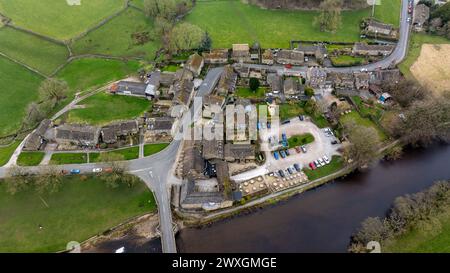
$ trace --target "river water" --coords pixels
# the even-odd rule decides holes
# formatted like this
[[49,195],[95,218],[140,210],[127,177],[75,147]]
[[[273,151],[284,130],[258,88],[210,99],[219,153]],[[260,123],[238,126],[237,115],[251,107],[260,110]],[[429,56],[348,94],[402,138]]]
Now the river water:
[[436,180],[450,178],[450,145],[435,145],[425,149],[412,149],[406,152],[401,160],[393,161],[383,161],[378,163],[367,172],[357,172],[315,189],[298,195],[280,203],[231,218],[217,222],[205,227],[184,229],[177,236],[178,252],[338,252],[346,252],[350,237],[364,219],[370,216],[378,216],[383,217],[389,209],[395,197],[409,193],[413,193],[428,187]]

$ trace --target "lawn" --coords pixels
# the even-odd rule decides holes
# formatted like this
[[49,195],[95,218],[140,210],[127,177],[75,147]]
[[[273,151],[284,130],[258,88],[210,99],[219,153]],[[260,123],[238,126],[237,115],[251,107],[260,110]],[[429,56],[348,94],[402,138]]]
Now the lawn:
[[21,152],[17,160],[17,164],[20,166],[35,166],[39,165],[41,161],[42,161],[45,155],[45,153],[43,152]]
[[[139,147],[129,147],[131,148],[127,148],[113,151],[109,152],[103,152],[106,153],[113,154],[117,154],[122,155],[124,160],[128,160],[137,159],[139,156]],[[100,154],[102,153],[91,153],[90,152],[89,157],[91,163],[96,162],[100,162]]]
[[144,146],[144,156],[149,156],[151,155],[159,152],[166,148],[169,144],[170,143],[160,143],[156,144],[148,144]]
[[1,98],[0,103],[0,136],[8,135],[15,132],[21,127],[22,121],[26,112],[26,108],[29,103],[38,99],[38,94],[37,90],[43,78],[21,66],[6,59],[0,56],[0,94]]
[[[89,34],[73,43],[72,47],[75,54],[97,54],[126,57],[144,57],[150,60],[154,58],[156,52],[160,46],[160,39],[155,33],[153,25],[153,21],[148,19],[143,13],[133,8],[128,8],[125,12],[110,21],[101,27],[89,33]],[[147,37],[140,41],[134,38],[133,35],[142,34],[142,37]]]
[[124,120],[135,118],[141,116],[145,111],[151,109],[152,104],[148,99],[129,96],[113,95],[102,92],[90,97],[78,103],[86,108],[74,109],[68,112],[68,122],[75,123],[87,123],[95,125],[101,125],[109,123],[113,121]]
[[80,164],[87,163],[87,154],[85,153],[56,153],[52,155],[50,162],[50,164],[54,165],[75,164]]
[[[87,239],[103,232],[133,217],[156,211],[156,203],[153,196],[144,183],[139,183],[130,188],[123,185],[113,189],[106,186],[104,182],[92,176],[82,180],[80,176],[64,177],[63,186],[59,192],[50,195],[46,194],[38,195],[33,189],[13,195],[6,193],[4,183],[0,183],[0,252],[53,252],[64,250],[68,242],[73,241],[82,242]],[[39,230],[40,224],[43,228]]]
[[330,57],[331,61],[333,66],[340,67],[352,66],[361,65],[365,60],[365,58],[363,57],[357,57],[346,55],[341,55],[334,57]]
[[164,66],[161,70],[167,72],[175,72],[181,68],[179,65],[166,65],[168,66]]
[[0,166],[6,165],[14,152],[21,142],[16,140],[9,145],[7,146],[0,146]]
[[446,44],[450,43],[450,40],[440,36],[429,35],[425,34],[413,33],[411,35],[409,47],[408,54],[406,58],[399,66],[402,73],[408,77],[413,77],[411,73],[410,68],[418,58],[420,54],[421,50],[423,44]]
[[294,104],[280,104],[279,106],[279,110],[280,120],[283,121],[299,115],[303,115],[306,113],[305,112],[302,106],[298,103]]
[[[256,6],[242,3],[240,0],[231,0],[229,1],[197,1],[196,5],[192,11],[186,17],[186,21],[190,22],[197,25],[209,33],[213,41],[213,47],[218,48],[230,48],[232,43],[247,43],[251,44],[257,41],[264,47],[275,47],[288,48],[290,40],[329,41],[354,42],[359,40],[360,31],[359,26],[362,19],[369,16],[371,11],[370,8],[354,11],[342,11],[342,27],[335,33],[321,32],[318,27],[312,25],[315,17],[319,12],[312,11],[272,10],[262,9]],[[383,15],[383,18],[390,18],[396,16],[400,16],[398,10],[390,10],[387,8],[383,8],[384,12],[390,15]]]
[[235,95],[239,97],[253,99],[260,99],[265,97],[265,94],[267,90],[267,88],[263,87],[259,87],[256,91],[252,91],[250,88],[246,87],[238,87],[236,91],[235,90]]
[[387,137],[385,133],[373,122],[370,119],[361,117],[361,116],[358,112],[354,111],[350,112],[352,113],[345,114],[345,115],[341,117],[340,121],[344,123],[350,121],[348,120],[353,120],[358,126],[371,127],[375,129],[378,133],[378,134],[380,141],[383,141],[387,139]]
[[110,0],[106,1],[102,0],[82,0],[80,5],[68,5],[67,0],[54,1],[56,0],[5,0],[0,2],[0,12],[11,19],[14,24],[41,34],[46,35],[61,40],[68,40],[76,36],[98,24],[101,20],[120,10],[125,4],[125,0]]
[[330,164],[324,166],[316,169],[312,171],[309,167],[305,167],[303,170],[308,177],[310,181],[326,176],[333,173],[337,171],[343,167],[343,162],[342,157],[338,156],[333,156],[331,160]]
[[375,14],[374,14],[376,19],[382,21],[382,22],[394,25],[395,27],[399,27],[399,16],[401,8],[401,0],[377,0],[378,3],[381,3],[381,5],[376,5],[375,8]]
[[358,106],[361,116],[367,118],[371,116],[377,120],[380,120],[383,114],[383,110],[378,104],[374,104],[373,106],[365,104],[363,101],[359,96],[353,96],[352,98],[356,105]]
[[307,134],[297,135],[295,135],[288,138],[288,140],[289,148],[293,148],[297,146],[305,145],[306,144],[311,143],[315,140],[313,135],[309,133],[305,133]]
[[8,27],[0,28],[0,51],[10,57],[28,65],[44,74],[49,75],[56,70],[56,68],[65,63],[68,57],[69,53],[66,47],[26,33]]

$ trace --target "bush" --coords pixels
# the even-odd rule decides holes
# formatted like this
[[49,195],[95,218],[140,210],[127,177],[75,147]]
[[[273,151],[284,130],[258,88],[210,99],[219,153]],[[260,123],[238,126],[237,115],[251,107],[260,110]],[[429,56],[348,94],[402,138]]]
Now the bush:
[[258,88],[259,88],[260,84],[259,80],[256,78],[250,78],[249,82],[249,86],[251,90],[255,92]]

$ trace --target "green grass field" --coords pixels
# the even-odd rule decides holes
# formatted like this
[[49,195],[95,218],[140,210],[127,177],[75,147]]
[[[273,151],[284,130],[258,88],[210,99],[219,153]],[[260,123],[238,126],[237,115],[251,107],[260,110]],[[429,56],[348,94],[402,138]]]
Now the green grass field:
[[26,108],[29,103],[38,99],[38,94],[37,90],[43,78],[21,66],[6,59],[0,56],[0,94],[1,98],[0,103],[0,136],[8,135],[16,131],[21,127],[22,121],[26,112]]
[[[75,54],[97,54],[128,57],[144,57],[148,59],[153,59],[157,50],[159,49],[160,45],[159,37],[154,34],[153,22],[146,17],[143,13],[133,8],[128,8],[125,12],[110,21],[98,29],[90,33],[86,36],[74,42],[72,47]],[[150,40],[142,45],[137,44],[131,36],[135,33],[141,33],[146,31]]]
[[288,140],[289,148],[293,148],[297,146],[305,145],[306,144],[311,143],[315,140],[313,135],[309,133],[305,133],[307,134],[297,135],[295,135],[288,138]]
[[450,43],[450,40],[445,38],[445,37],[429,35],[426,34],[412,33],[410,37],[410,43],[407,57],[399,66],[402,73],[408,77],[413,77],[410,71],[410,68],[418,58],[423,44],[446,44]]
[[260,99],[265,97],[265,94],[267,90],[267,88],[263,87],[259,87],[256,91],[252,91],[250,88],[246,87],[238,87],[236,91],[235,90],[235,95],[239,97],[246,98]]
[[353,66],[360,65],[364,62],[365,58],[363,57],[357,57],[346,55],[341,55],[334,57],[330,57],[333,66],[340,67]]
[[87,154],[85,153],[56,153],[52,155],[50,162],[50,164],[54,165],[73,164],[78,164],[87,163]]
[[280,120],[283,121],[299,115],[304,115],[305,113],[304,109],[303,108],[300,104],[289,104],[285,103],[287,104],[280,104],[279,106],[279,110]]
[[337,171],[343,167],[343,161],[341,157],[339,156],[333,156],[331,160],[330,164],[324,166],[316,169],[315,170],[311,170],[310,168],[305,166],[303,170],[308,177],[311,181],[328,175],[333,173]]
[[420,221],[418,225],[397,238],[388,242],[385,246],[382,246],[382,252],[409,253],[450,253],[450,212],[448,208],[436,216],[433,216],[429,219]]
[[68,122],[77,123],[87,123],[97,125],[105,124],[113,121],[131,119],[140,116],[151,107],[152,103],[144,98],[106,94],[105,91],[92,96],[81,102],[78,104],[86,106],[84,108],[71,110],[68,114]]
[[120,10],[125,4],[125,0],[97,0],[81,1],[81,5],[77,5],[69,6],[66,0],[54,1],[56,0],[5,0],[0,2],[0,12],[12,19],[14,24],[41,34],[62,40],[67,40],[78,35],[99,23],[103,19]]
[[0,28],[0,51],[8,56],[28,65],[44,74],[49,75],[67,60],[69,53],[66,47],[54,43],[20,31],[8,27]]
[[401,8],[401,0],[379,0],[377,1],[381,3],[381,5],[376,5],[375,8],[375,14],[374,14],[376,19],[382,21],[382,22],[394,25],[395,27],[399,27],[399,16]]
[[170,143],[160,143],[156,144],[148,144],[144,145],[144,156],[149,156],[151,155],[159,152],[166,148],[169,144]]
[[17,160],[17,164],[20,166],[35,166],[39,165],[41,161],[42,161],[45,155],[45,153],[43,152],[21,152]]
[[[131,148],[127,148],[113,151],[109,152],[105,152],[103,153],[113,154],[117,154],[122,155],[124,160],[128,160],[137,159],[139,156],[139,147],[129,147]],[[90,153],[89,156],[90,162],[100,162],[100,153]]]
[[[267,10],[255,6],[244,4],[238,0],[231,0],[227,1],[197,1],[196,5],[192,12],[187,15],[186,20],[208,31],[212,38],[214,48],[230,48],[233,43],[252,43],[258,40],[263,47],[277,47],[288,48],[290,40],[295,40],[355,42],[359,40],[359,26],[361,19],[370,16],[371,8],[354,11],[346,11],[342,12],[342,27],[335,33],[320,32],[318,27],[313,26],[314,17],[319,13],[312,11]],[[392,10],[383,6],[379,10],[380,17],[391,20],[395,17],[399,17],[399,13],[397,9]]]
[[21,142],[22,141],[15,141],[10,144],[11,145],[5,146],[1,146],[0,149],[0,166],[2,166],[6,164],[9,160],[17,147],[18,147]]
[[[152,212],[156,210],[156,203],[153,196],[144,183],[139,183],[131,188],[122,185],[114,189],[107,187],[104,182],[92,177],[82,180],[80,176],[64,177],[63,186],[58,193],[50,195],[39,195],[32,189],[12,196],[6,192],[4,183],[0,183],[0,252],[53,252],[65,250],[67,243],[71,241],[81,242],[123,222],[130,218]],[[43,228],[39,230],[40,224]]]
[[370,119],[361,117],[361,116],[358,112],[354,111],[350,112],[352,113],[345,114],[345,115],[341,117],[340,121],[344,123],[353,120],[356,124],[360,126],[371,127],[375,129],[378,133],[378,134],[380,141],[383,141],[387,139],[387,137],[385,133],[373,122]]

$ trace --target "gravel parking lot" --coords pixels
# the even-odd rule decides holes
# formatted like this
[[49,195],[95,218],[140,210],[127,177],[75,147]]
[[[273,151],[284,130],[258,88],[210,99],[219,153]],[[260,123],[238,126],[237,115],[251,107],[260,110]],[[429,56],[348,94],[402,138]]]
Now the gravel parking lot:
[[323,129],[319,128],[307,118],[305,121],[300,121],[298,117],[296,117],[291,119],[290,123],[280,125],[280,132],[276,139],[281,140],[281,134],[285,132],[288,138],[294,135],[299,135],[309,133],[314,136],[315,141],[306,145],[307,153],[297,153],[293,148],[289,149],[290,155],[285,158],[280,157],[277,161],[273,155],[273,151],[283,147],[280,145],[273,146],[268,143],[269,136],[273,138],[276,133],[266,129],[262,129],[259,134],[261,143],[261,149],[265,150],[266,161],[264,165],[250,171],[231,177],[235,181],[239,183],[257,176],[280,170],[280,169],[284,170],[296,163],[300,165],[300,168],[307,167],[309,163],[325,155],[331,159],[333,155],[339,155],[338,149],[342,146],[339,144],[333,146],[330,142],[336,138],[327,136]]

